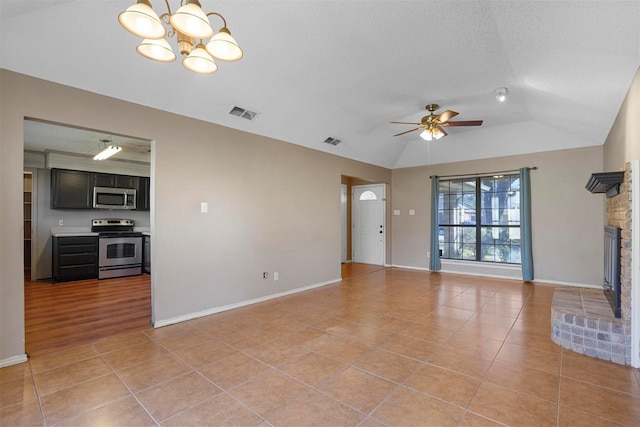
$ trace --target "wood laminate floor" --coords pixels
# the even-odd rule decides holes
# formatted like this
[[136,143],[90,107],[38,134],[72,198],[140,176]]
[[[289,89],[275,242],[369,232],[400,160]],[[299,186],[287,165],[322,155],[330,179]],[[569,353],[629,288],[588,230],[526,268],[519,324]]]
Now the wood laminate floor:
[[151,305],[150,275],[144,275],[98,280],[85,280],[53,284],[49,281],[35,281],[25,280],[25,319],[26,351],[29,356],[35,356],[74,347],[116,334],[143,330],[150,327]]

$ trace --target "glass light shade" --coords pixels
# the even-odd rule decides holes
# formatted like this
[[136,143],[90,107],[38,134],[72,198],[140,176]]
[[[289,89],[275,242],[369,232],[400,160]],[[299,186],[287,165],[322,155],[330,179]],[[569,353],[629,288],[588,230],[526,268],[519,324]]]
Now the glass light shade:
[[144,39],[136,49],[139,54],[153,60],[161,62],[171,62],[175,60],[176,56],[168,42],[164,39]]
[[445,133],[439,128],[437,127],[432,130],[433,139],[434,138],[437,140],[445,136]]
[[228,29],[226,27],[221,29],[218,33],[214,35],[206,46],[206,50],[215,58],[224,61],[230,62],[239,60],[244,55],[236,40],[231,35]]
[[433,138],[431,131],[429,129],[425,129],[420,135],[420,137],[427,141],[431,141]]
[[158,16],[153,10],[147,0],[139,0],[137,4],[131,6],[123,12],[119,14],[118,19],[120,23],[126,30],[135,35],[143,38],[152,39],[157,39],[164,38],[166,34],[166,30],[162,24]]
[[205,49],[205,46],[200,42],[183,61],[183,65],[188,69],[196,73],[209,74],[216,72],[218,68],[213,59]]
[[104,160],[108,158],[121,151],[122,149],[121,147],[113,145],[111,145],[102,150],[102,151],[93,157],[93,160]]
[[170,17],[170,23],[174,29],[191,37],[201,39],[213,37],[214,32],[205,13],[201,9],[198,2],[194,0],[190,0],[187,4],[178,9],[178,11]]

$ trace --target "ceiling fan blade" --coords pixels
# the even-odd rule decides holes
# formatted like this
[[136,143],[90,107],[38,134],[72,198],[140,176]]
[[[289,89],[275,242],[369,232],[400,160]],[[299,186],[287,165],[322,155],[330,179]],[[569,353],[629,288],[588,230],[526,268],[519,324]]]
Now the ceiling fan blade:
[[451,110],[447,110],[438,116],[438,121],[441,123],[447,122],[450,119],[458,115],[460,113]]
[[408,133],[421,129],[419,128],[420,127],[416,128],[403,132],[393,135],[394,137],[402,135]]
[[470,121],[459,121],[442,123],[442,125],[447,126],[478,126],[482,125],[483,121],[484,120],[472,120]]
[[389,123],[396,124],[408,124],[415,125],[419,125],[422,123],[408,122],[401,122],[393,121]]

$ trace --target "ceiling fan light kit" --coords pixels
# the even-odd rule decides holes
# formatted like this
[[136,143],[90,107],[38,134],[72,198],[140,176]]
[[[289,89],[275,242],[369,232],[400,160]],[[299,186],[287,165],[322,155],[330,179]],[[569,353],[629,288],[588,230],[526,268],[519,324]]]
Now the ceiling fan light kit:
[[437,140],[447,135],[447,133],[439,127],[434,127],[436,128],[429,129],[425,129],[420,135],[420,137],[427,141]]
[[459,113],[451,110],[447,110],[440,114],[433,114],[439,108],[439,104],[429,104],[424,107],[429,111],[429,115],[422,117],[420,123],[406,122],[390,122],[394,124],[404,124],[417,125],[418,127],[394,135],[394,137],[406,134],[418,130],[422,130],[420,137],[427,141],[437,140],[448,135],[442,127],[453,126],[480,126],[483,122],[482,120],[460,121],[450,121],[450,119],[458,115]]
[[[172,62],[177,58],[166,38],[176,36],[179,51],[183,56],[183,65],[191,71],[204,74],[214,73],[218,68],[213,59],[231,62],[242,59],[243,53],[237,42],[231,35],[224,17],[216,12],[204,13],[198,0],[188,0],[175,13],[171,12],[169,1],[165,0],[167,11],[159,16],[153,9],[149,0],[137,0],[137,2],[118,15],[119,22],[127,31],[144,39],[136,49],[138,53],[147,58],[161,62]],[[224,24],[216,34],[208,19],[211,15],[219,17]]]

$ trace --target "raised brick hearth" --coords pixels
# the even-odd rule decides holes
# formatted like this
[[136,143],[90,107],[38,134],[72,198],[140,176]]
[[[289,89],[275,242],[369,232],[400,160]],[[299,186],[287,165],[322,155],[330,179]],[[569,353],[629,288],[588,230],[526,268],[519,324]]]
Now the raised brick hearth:
[[552,303],[552,331],[551,338],[557,344],[578,353],[624,365],[626,364],[625,337],[623,321],[614,317],[611,307],[602,290],[582,288],[560,288],[555,291]]

